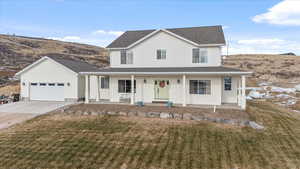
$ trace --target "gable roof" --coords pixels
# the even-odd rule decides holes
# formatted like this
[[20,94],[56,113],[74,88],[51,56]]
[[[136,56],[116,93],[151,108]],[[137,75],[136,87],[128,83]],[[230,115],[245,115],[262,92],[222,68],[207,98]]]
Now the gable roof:
[[93,65],[90,64],[86,62],[77,60],[70,59],[66,59],[58,56],[46,56],[61,64],[68,68],[77,73],[85,71],[98,71],[99,69]]
[[62,65],[70,70],[75,73],[84,72],[94,71],[98,71],[99,69],[96,67],[90,64],[83,61],[74,60],[70,59],[65,59],[61,57],[57,56],[45,56],[43,57],[20,71],[16,73],[16,76],[18,76],[30,69],[36,65],[44,61],[45,60],[50,59]]
[[142,40],[143,38],[147,38],[147,37],[160,31],[164,31],[171,34],[174,34],[188,41],[190,41],[196,44],[197,45],[211,45],[216,44],[221,45],[225,44],[225,40],[224,35],[222,28],[223,27],[219,25],[217,26],[193,27],[183,28],[174,28],[168,29],[154,30],[145,30],[131,31],[127,31],[106,47],[109,48],[127,48],[134,44],[135,43]]

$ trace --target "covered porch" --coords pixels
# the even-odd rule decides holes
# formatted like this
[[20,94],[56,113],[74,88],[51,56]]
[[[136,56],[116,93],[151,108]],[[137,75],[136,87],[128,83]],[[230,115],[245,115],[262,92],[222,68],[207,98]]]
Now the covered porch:
[[[139,71],[131,72],[116,72],[112,71],[96,72],[85,72],[81,73],[85,76],[85,103],[125,104],[129,104],[133,105],[139,102],[149,106],[158,105],[163,106],[166,102],[171,102],[174,106],[212,108],[230,108],[234,109],[238,108],[242,109],[246,109],[246,98],[245,94],[246,82],[246,77],[247,73],[235,72],[154,72],[143,72]],[[224,77],[230,77],[230,81],[231,85],[229,92],[224,89]],[[103,83],[108,83],[102,80],[104,78],[109,79],[109,85],[108,89],[103,90]],[[126,68],[118,68],[122,70]]]

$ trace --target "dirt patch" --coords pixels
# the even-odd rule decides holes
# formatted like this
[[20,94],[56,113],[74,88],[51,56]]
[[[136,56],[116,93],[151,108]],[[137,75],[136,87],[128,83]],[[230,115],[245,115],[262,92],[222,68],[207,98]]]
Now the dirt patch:
[[20,86],[17,82],[17,84],[8,85],[3,87],[0,87],[0,95],[4,95],[9,96],[13,94],[20,93]]

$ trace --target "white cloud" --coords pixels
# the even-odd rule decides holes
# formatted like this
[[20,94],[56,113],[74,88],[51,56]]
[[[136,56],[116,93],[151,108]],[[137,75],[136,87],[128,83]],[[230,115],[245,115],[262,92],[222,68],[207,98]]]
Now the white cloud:
[[[228,50],[229,54],[278,54],[282,53],[293,52],[299,55],[300,53],[300,41],[293,41],[285,40],[277,38],[256,38],[254,39],[248,39],[231,41],[226,45],[230,45],[229,46]],[[223,48],[225,49],[223,51],[225,55],[227,52],[227,48]]]
[[266,13],[261,14],[257,15],[252,18],[253,21],[259,23],[266,23],[278,25],[287,25],[300,26],[300,0],[283,0],[283,1],[270,8]]
[[229,29],[231,27],[229,26],[225,25],[221,27],[224,29]]
[[68,42],[74,42],[78,43],[94,45],[104,47],[108,45],[111,41],[110,39],[91,38],[88,38],[84,37],[84,38],[77,36],[66,36],[62,37],[47,37],[47,39],[51,39],[56,40]]
[[242,40],[238,40],[237,44],[238,42],[238,44],[253,45],[264,45],[277,44],[281,44],[285,42],[285,40],[280,39],[276,38],[266,39],[258,38],[260,39],[256,39]]
[[96,30],[98,31],[94,31],[93,34],[106,35],[120,36],[120,35],[124,33],[125,32],[119,31],[110,31],[100,30]]

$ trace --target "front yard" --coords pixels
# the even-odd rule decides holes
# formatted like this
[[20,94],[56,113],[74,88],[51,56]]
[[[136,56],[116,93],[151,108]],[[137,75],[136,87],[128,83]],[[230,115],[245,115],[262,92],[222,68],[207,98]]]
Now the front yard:
[[266,130],[255,130],[250,128],[219,124],[203,121],[199,122],[193,121],[132,117],[110,116],[90,116],[68,115],[59,112],[42,116],[10,129],[0,131],[0,168],[126,168],[201,168],[205,169],[210,168],[262,168],[266,169],[271,168],[299,168],[300,164],[300,115],[288,111],[270,103],[250,102],[247,112],[248,118],[261,123],[265,126]]

